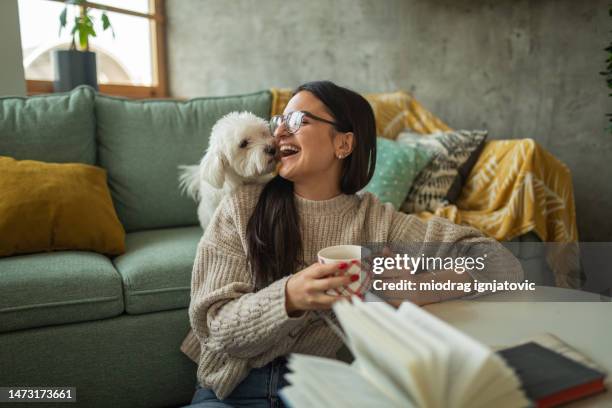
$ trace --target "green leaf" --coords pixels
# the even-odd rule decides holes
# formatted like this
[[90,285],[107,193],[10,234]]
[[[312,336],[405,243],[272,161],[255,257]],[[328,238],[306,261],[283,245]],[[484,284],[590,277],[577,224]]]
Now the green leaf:
[[101,20],[102,20],[103,28],[104,31],[110,28],[113,38],[115,38],[115,34],[114,30],[106,13],[102,13]]
[[103,23],[103,28],[104,30],[108,29],[111,25],[107,15],[106,13],[102,13],[101,17],[102,25]]
[[67,7],[65,7],[61,13],[59,17],[60,22],[60,26],[58,34],[58,36],[60,36],[63,28],[65,28],[67,20]]
[[81,48],[82,49],[87,50],[88,48],[88,36],[86,31],[82,28],[79,31],[79,41]]
[[88,25],[86,29],[86,32],[93,37],[96,37],[96,33],[94,28],[93,27]]
[[79,28],[79,23],[80,25],[79,18],[77,17],[75,17],[74,25],[71,31],[71,34],[74,35],[75,33]]

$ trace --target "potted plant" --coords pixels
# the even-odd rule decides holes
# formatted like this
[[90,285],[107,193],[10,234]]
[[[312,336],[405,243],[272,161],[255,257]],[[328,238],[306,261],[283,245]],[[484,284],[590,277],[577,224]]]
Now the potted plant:
[[[71,30],[72,40],[70,50],[55,50],[53,55],[55,75],[54,87],[55,91],[68,91],[81,84],[86,84],[98,89],[97,78],[96,57],[95,53],[89,50],[89,38],[97,36],[94,26],[94,17],[88,13],[87,1],[83,0],[66,0],[66,5],[59,17],[60,23],[59,35],[67,24],[67,15],[69,5],[74,5],[78,7],[78,15],[74,17],[74,22]],[[114,38],[114,32],[106,12],[103,12],[101,16],[102,30],[111,29]]]

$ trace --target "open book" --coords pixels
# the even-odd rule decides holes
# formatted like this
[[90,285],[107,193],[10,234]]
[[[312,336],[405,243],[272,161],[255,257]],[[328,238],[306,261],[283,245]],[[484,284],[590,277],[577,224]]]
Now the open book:
[[518,377],[505,361],[489,348],[466,335],[412,303],[406,302],[397,310],[383,302],[363,302],[354,296],[352,302],[336,302],[334,310],[346,334],[347,346],[356,358],[352,364],[318,357],[295,354],[290,355],[288,367],[293,371],[286,376],[290,384],[280,392],[292,407],[409,407],[428,408],[465,407],[476,408],[481,407],[510,408],[530,406],[530,402],[521,389],[521,384]]

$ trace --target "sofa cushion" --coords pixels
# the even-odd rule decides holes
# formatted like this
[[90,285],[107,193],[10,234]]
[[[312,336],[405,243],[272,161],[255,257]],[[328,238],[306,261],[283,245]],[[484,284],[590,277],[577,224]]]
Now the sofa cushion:
[[393,205],[395,209],[398,209],[408,194],[414,180],[432,158],[434,155],[427,150],[416,147],[406,146],[395,141],[380,137],[377,137],[377,148],[376,153],[377,157],[375,171],[373,177],[364,190],[375,194],[381,202],[389,202]]
[[95,106],[99,163],[108,171],[110,188],[119,217],[128,232],[149,229],[194,225],[198,224],[195,202],[178,191],[178,164],[198,164],[206,149],[210,131],[216,121],[229,112],[246,110],[265,118],[269,117],[271,98],[269,91],[238,96],[201,98],[184,101],[161,100],[153,101],[130,100],[99,95],[96,99]]
[[12,158],[0,156],[0,189],[2,196],[0,203],[0,256],[56,250],[84,250],[113,255],[123,253],[125,245],[125,232],[116,215],[106,180],[106,172],[99,167],[78,163],[48,163],[31,160],[16,160]]
[[397,141],[402,144],[429,150],[434,157],[414,181],[409,194],[402,205],[401,210],[408,213],[427,211],[435,212],[437,209],[453,203],[462,187],[464,180],[463,176],[466,172],[463,167],[467,164],[473,166],[487,136],[489,132],[478,130],[471,131],[463,130],[432,133],[426,137],[407,129],[398,136]]
[[[176,407],[188,405],[194,392],[197,365],[181,352],[178,347],[189,330],[189,318],[186,309],[139,315],[123,315],[107,319],[0,334],[0,385],[18,387],[47,385],[76,387],[77,403],[31,404],[36,408],[66,407],[71,408],[99,408]],[[26,408],[28,403],[1,404],[2,408]]]
[[94,111],[94,103],[95,93],[91,87],[81,86],[70,92],[28,97],[8,97],[0,98],[0,155],[8,156],[21,160],[25,159],[59,163],[76,162],[94,165],[96,157]]
[[82,321],[101,319],[119,315],[124,311],[121,281],[120,277],[108,258],[96,253],[80,251],[64,251],[0,258],[0,314],[0,332]]
[[114,263],[123,280],[126,312],[130,314],[137,314],[188,307],[190,299],[191,274],[197,246],[202,234],[201,227],[182,227],[184,228],[163,229],[128,233],[126,237],[126,254],[114,258]]

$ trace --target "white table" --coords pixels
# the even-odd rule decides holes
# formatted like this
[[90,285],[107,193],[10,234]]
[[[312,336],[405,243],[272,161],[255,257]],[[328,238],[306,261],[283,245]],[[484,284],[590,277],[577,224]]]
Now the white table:
[[511,346],[526,339],[545,332],[553,334],[593,360],[609,372],[606,384],[608,389],[606,393],[567,405],[572,408],[585,407],[612,407],[612,302],[602,302],[600,296],[589,293],[552,287],[537,287],[533,292],[510,292],[494,294],[471,301],[458,300],[429,305],[425,308],[435,315],[485,344],[493,347],[504,346]]

